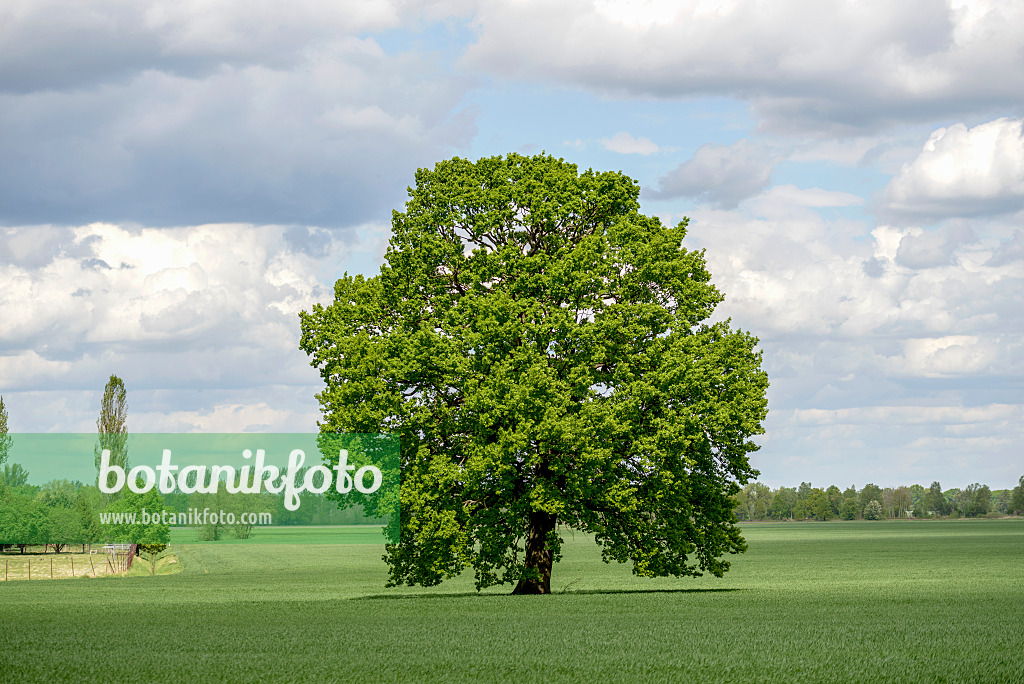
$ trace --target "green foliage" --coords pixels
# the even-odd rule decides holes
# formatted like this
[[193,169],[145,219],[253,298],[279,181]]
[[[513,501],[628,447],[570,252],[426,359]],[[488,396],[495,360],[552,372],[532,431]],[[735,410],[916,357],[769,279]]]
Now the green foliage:
[[97,512],[98,500],[101,494],[94,486],[80,492],[75,504],[75,508],[81,528],[81,543],[94,543],[102,540],[102,531]]
[[[142,544],[168,544],[170,540],[169,526],[158,521],[153,521],[152,516],[159,516],[163,508],[162,498],[155,488],[143,494],[137,493],[126,487],[119,498],[106,507],[107,513],[135,513],[134,521],[113,522],[103,525],[103,535],[105,539],[112,542]],[[151,518],[148,522],[144,519],[143,512]]]
[[828,520],[834,517],[831,503],[826,492],[819,488],[815,488],[811,492],[807,500],[807,509],[810,516],[818,520]]
[[737,517],[741,520],[760,520],[768,517],[773,495],[771,489],[765,484],[758,482],[749,482],[736,496],[737,505],[736,510]]
[[865,520],[881,520],[884,516],[882,506],[878,500],[870,499],[865,506],[863,514]]
[[1018,486],[1014,488],[1010,504],[1010,509],[1017,515],[1024,514],[1024,476],[1021,475]]
[[965,517],[985,516],[991,509],[992,505],[990,487],[978,483],[973,483],[963,490],[958,491],[954,500],[958,514]]
[[939,482],[935,481],[930,485],[928,489],[922,496],[922,510],[932,512],[936,515],[947,515],[951,512],[952,508],[949,502],[945,496]]
[[94,507],[99,495],[97,488],[66,480],[52,480],[40,487],[23,484],[29,474],[18,464],[8,464],[5,468],[5,473],[16,486],[12,487],[0,487],[0,538],[5,539],[3,543],[26,544],[52,544],[58,552],[68,544],[96,542],[100,539],[99,524]]
[[111,375],[106,385],[102,396],[100,413],[96,423],[98,434],[97,442],[94,452],[96,470],[99,471],[102,450],[110,450],[110,463],[121,467],[127,472],[130,466],[127,451],[127,411],[126,390],[123,382],[117,375]]
[[909,487],[912,499],[912,510],[918,511],[917,506],[927,490],[922,485],[914,484]]
[[0,397],[0,466],[3,466],[6,461],[9,457],[11,448],[13,444],[13,439],[9,433],[8,422],[8,412],[3,400],[2,394]]
[[[273,511],[280,498],[268,493],[229,493],[223,488],[214,493],[196,493],[191,495],[190,507],[200,512],[210,511],[211,515],[205,519],[196,522],[197,538],[203,541],[218,541],[226,538],[247,539],[252,536],[254,525],[250,518],[242,518],[248,514],[256,514]],[[300,511],[307,507],[304,499]]]
[[865,510],[869,502],[873,500],[878,502],[881,509],[882,501],[882,489],[878,486],[872,483],[868,483],[862,488],[858,494],[858,509],[862,517],[868,520]]
[[858,509],[856,496],[852,497],[845,497],[842,502],[840,509],[840,517],[844,520],[855,520],[857,516],[857,511]]
[[775,493],[769,509],[769,516],[774,519],[790,519],[794,517],[794,510],[798,502],[798,496],[796,490],[791,488],[780,487]]
[[843,495],[841,490],[835,485],[830,485],[826,491],[829,501],[831,509],[832,517],[837,517],[840,513],[841,507],[843,503]]
[[165,543],[146,543],[144,544],[139,544],[137,548],[140,554],[150,562],[150,573],[155,574],[156,565],[157,561],[165,551],[169,548],[169,544]]
[[820,488],[813,488],[809,482],[803,482],[796,492],[796,503],[793,507],[792,516],[797,519],[804,520],[810,519],[827,520],[833,517],[832,507],[827,493]]
[[8,488],[0,499],[0,543],[21,545],[30,544],[47,544],[52,541],[53,523],[45,505],[32,497]]
[[593,533],[607,561],[632,562],[634,573],[644,576],[722,574],[729,566],[719,556],[746,549],[733,515],[733,495],[756,473],[747,459],[766,413],[767,380],[753,336],[707,320],[723,297],[711,284],[702,253],[683,249],[686,221],[671,229],[638,212],[638,185],[623,174],[586,172],[553,157],[508,155],[471,162],[455,158],[418,171],[405,211],[393,213],[393,235],[378,277],[346,276],[336,283],[334,304],[301,313],[302,344],[327,384],[318,396],[324,413],[323,432],[395,432],[401,437],[401,536],[386,548],[391,582],[431,586],[472,567],[478,588],[513,581],[543,591],[562,542],[555,522]]
[[21,465],[17,463],[12,463],[3,465],[3,470],[0,474],[0,481],[7,487],[14,489],[24,489],[28,487],[28,482],[29,472]]

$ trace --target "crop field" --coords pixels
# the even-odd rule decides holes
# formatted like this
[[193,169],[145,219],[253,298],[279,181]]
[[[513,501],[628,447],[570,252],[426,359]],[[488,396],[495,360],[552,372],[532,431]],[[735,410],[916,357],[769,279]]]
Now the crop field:
[[743,528],[750,547],[723,578],[641,580],[632,576],[628,566],[602,564],[597,547],[585,536],[568,534],[563,561],[554,567],[552,596],[509,596],[510,586],[476,593],[469,576],[432,588],[386,589],[381,544],[316,544],[318,530],[294,533],[295,543],[253,544],[175,543],[178,574],[0,583],[0,672],[7,681],[395,681],[801,681],[1012,682],[1024,679],[1024,519],[999,520],[748,524]]

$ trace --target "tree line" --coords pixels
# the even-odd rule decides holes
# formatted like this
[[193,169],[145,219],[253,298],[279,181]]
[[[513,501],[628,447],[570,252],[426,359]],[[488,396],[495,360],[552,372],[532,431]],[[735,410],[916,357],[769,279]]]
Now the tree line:
[[[155,493],[137,494],[129,490],[115,495],[102,494],[97,486],[64,479],[53,479],[40,486],[29,484],[29,472],[21,463],[7,463],[16,444],[9,433],[7,408],[0,396],[0,548],[17,545],[23,553],[28,546],[48,545],[58,552],[73,544],[92,544],[102,542],[125,542],[138,544],[141,550],[155,556],[168,546],[170,529],[165,525],[134,523],[102,524],[101,513],[137,513],[144,509],[157,511],[162,504]],[[114,463],[127,468],[127,408],[125,387],[121,379],[112,374],[104,389],[97,426],[98,434],[94,453],[97,461],[103,449],[109,449]]]
[[[343,509],[322,494],[305,493],[300,509],[291,512],[285,507],[284,494],[229,494],[222,488],[216,493],[174,493],[161,495],[155,488],[142,495],[125,488],[115,494],[103,494],[96,485],[64,479],[54,479],[40,486],[29,484],[29,471],[19,463],[7,463],[16,444],[9,433],[7,409],[0,395],[0,546],[19,546],[23,552],[27,546],[51,545],[57,553],[72,544],[93,544],[103,542],[127,542],[159,547],[169,544],[169,524],[141,521],[143,509],[150,515],[166,511],[178,520],[188,518],[189,509],[230,514],[235,521],[225,521],[221,516],[207,517],[193,524],[201,541],[251,537],[254,525],[251,519],[244,520],[242,514],[269,513],[275,525],[334,525],[384,522],[366,518],[359,507]],[[97,425],[97,439],[93,454],[98,468],[102,450],[109,450],[111,463],[128,471],[130,467],[127,445],[127,394],[122,380],[113,374],[104,388]],[[102,523],[100,513],[135,513],[136,522]],[[304,476],[304,469],[299,474],[300,481]]]
[[814,487],[808,482],[802,482],[798,488],[780,487],[774,490],[761,482],[750,482],[733,497],[735,514],[739,520],[875,520],[904,518],[979,517],[1024,514],[1024,476],[1020,477],[1018,486],[1012,489],[993,490],[987,485],[975,483],[962,489],[954,488],[944,490],[938,481],[927,487],[917,484],[886,489],[870,482],[859,489],[852,485],[843,491],[836,484],[826,488]]

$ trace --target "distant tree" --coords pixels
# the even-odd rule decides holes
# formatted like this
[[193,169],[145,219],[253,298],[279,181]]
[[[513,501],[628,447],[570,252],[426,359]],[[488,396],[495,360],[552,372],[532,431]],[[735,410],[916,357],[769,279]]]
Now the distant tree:
[[895,501],[894,490],[891,488],[884,488],[882,492],[882,498],[881,500],[885,517],[890,518],[896,517],[895,512]]
[[857,517],[857,509],[858,509],[856,496],[852,497],[846,497],[844,498],[840,508],[840,517],[845,520],[855,520]]
[[743,489],[736,493],[733,497],[733,508],[734,514],[739,521],[744,521],[750,519],[747,510],[747,492]]
[[29,496],[8,488],[3,495],[3,499],[0,503],[0,544],[21,546],[23,552],[26,545],[35,544],[47,544],[51,542],[52,523],[45,505]]
[[737,496],[743,507],[742,514],[742,519],[755,520],[767,518],[772,498],[771,489],[765,484],[758,482],[749,482]]
[[78,517],[82,532],[80,543],[94,543],[102,540],[102,531],[96,510],[97,500],[99,494],[97,490],[94,495],[89,489],[80,493],[75,503],[75,510]]
[[0,395],[0,466],[4,465],[8,458],[13,443],[13,439],[8,431],[8,414],[7,409],[4,403],[2,395]]
[[1015,515],[1020,515],[1024,514],[1024,475],[1022,475],[1019,480],[1019,484],[1013,490],[1009,508]]
[[769,512],[770,517],[774,519],[790,519],[794,517],[794,509],[798,502],[797,494],[796,490],[792,488],[780,487],[774,494],[770,507]]
[[[229,493],[223,488],[214,493],[193,494],[191,507],[200,511],[207,509],[218,514],[215,519],[211,517],[197,522],[197,535],[202,541],[219,541],[227,538],[246,539],[251,538],[255,524],[248,515],[274,511],[281,498],[265,493]],[[310,496],[304,495],[299,511],[310,508]],[[301,524],[312,522],[311,517],[307,517]],[[282,524],[277,517],[273,517],[276,524]],[[222,512],[226,519],[221,518]]]
[[46,543],[52,544],[55,552],[60,553],[66,545],[82,541],[82,533],[81,520],[74,510],[82,484],[78,482],[71,482],[65,479],[56,479],[46,483],[35,493],[34,500],[42,506],[49,521],[49,537]]
[[21,464],[15,463],[3,465],[3,470],[0,474],[0,478],[7,487],[14,489],[25,488],[28,484],[29,473]]
[[958,496],[961,490],[958,488],[952,488],[941,493],[944,501],[945,502],[943,508],[946,514],[955,514],[959,515],[960,512],[957,503]]
[[163,523],[159,517],[163,508],[162,500],[156,488],[140,494],[127,488],[123,491],[122,496],[106,507],[107,513],[135,514],[130,518],[122,518],[121,522],[110,522],[103,526],[103,534],[106,539],[113,542],[140,544],[169,544],[170,540],[169,526]]
[[79,495],[79,491],[82,487],[82,483],[69,481],[65,479],[53,479],[44,484],[34,496],[47,507],[73,508]]
[[884,514],[881,503],[876,499],[870,499],[865,506],[864,511],[864,518],[867,520],[879,520],[883,518]]
[[842,506],[846,505],[846,501],[851,500],[853,501],[854,511],[853,516],[848,518],[842,515],[843,519],[853,520],[860,516],[860,508],[858,502],[858,492],[855,485],[852,485],[843,491],[843,503],[840,508],[842,512]]
[[1010,509],[1010,503],[1012,496],[1012,490],[1008,489],[992,490],[992,510],[1002,514],[1013,513]]
[[801,483],[797,491],[798,501],[806,501],[812,493],[813,488],[812,483],[808,482],[801,482]]
[[949,515],[951,508],[938,481],[934,481],[929,487],[922,497],[923,505],[923,509],[935,515]]
[[162,555],[165,550],[170,547],[168,543],[144,543],[138,544],[138,548],[140,555],[150,562],[151,568],[151,574],[155,574],[155,565],[157,561]]
[[831,485],[826,491],[832,511],[833,517],[839,516],[843,500],[843,495],[841,490],[835,485]]
[[52,506],[45,509],[49,524],[49,532],[47,542],[53,546],[54,552],[59,553],[68,545],[74,543],[83,543],[83,533],[81,519],[72,508],[61,506]]
[[813,488],[805,503],[810,517],[823,521],[831,519],[833,516],[832,506],[827,494],[825,491],[819,488]]
[[923,495],[926,490],[922,485],[916,484],[912,484],[909,488],[912,498],[912,504],[916,504],[920,499]]
[[971,515],[971,492],[966,489],[956,489],[953,493],[953,499],[952,501],[954,510],[959,517],[967,517]]
[[117,375],[111,375],[104,389],[99,416],[96,422],[98,434],[97,444],[94,450],[95,464],[98,473],[100,465],[102,452],[107,449],[110,453],[110,464],[119,466],[127,472],[129,468],[127,448],[127,409],[126,390],[123,382]]
[[969,517],[985,516],[991,509],[991,490],[987,485],[983,485],[979,483],[974,483],[958,493],[957,498],[958,507],[960,514]]
[[893,517],[900,518],[907,517],[908,511],[912,510],[913,497],[909,488],[905,486],[900,486],[893,491],[893,501],[894,513]]
[[878,486],[869,482],[858,494],[858,505],[859,511],[863,517],[866,517],[863,512],[868,502],[873,500],[878,501],[881,507],[882,501],[882,489]]

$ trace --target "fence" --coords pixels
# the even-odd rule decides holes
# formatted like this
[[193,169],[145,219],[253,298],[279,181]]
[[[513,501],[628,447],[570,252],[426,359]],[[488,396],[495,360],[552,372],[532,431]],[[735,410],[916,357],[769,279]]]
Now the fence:
[[3,581],[54,579],[67,579],[86,576],[94,577],[126,574],[131,568],[136,554],[137,544],[109,544],[102,547],[89,547],[87,552],[80,553],[42,554],[3,554]]

